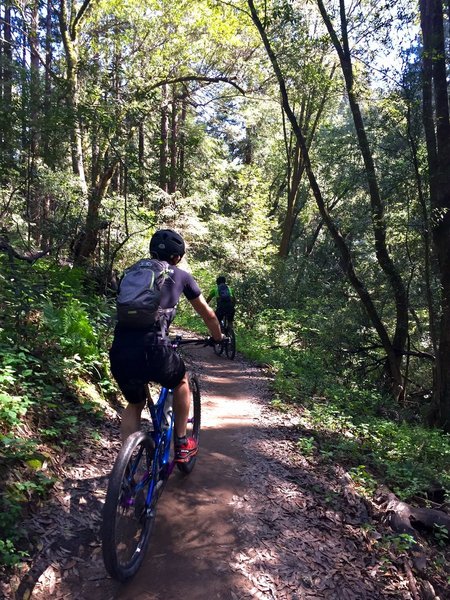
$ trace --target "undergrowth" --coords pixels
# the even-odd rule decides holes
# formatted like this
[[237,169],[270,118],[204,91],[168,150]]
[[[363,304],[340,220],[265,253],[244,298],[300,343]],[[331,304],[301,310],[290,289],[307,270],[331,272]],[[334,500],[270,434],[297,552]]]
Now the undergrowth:
[[[272,376],[273,407],[288,412],[290,406],[302,407],[301,435],[298,447],[299,452],[310,453],[314,446],[324,458],[331,458],[344,464],[362,493],[371,495],[380,484],[385,484],[402,500],[420,499],[427,503],[429,490],[440,489],[446,499],[450,499],[450,436],[439,430],[409,420],[411,409],[405,410],[407,417],[402,416],[403,407],[394,405],[393,400],[366,382],[359,381],[348,371],[341,373],[337,371],[335,357],[318,344],[314,346],[307,341],[311,336],[311,327],[300,325],[301,319],[291,311],[280,310],[263,313],[252,330],[245,328],[243,323],[237,322],[237,348],[244,356],[266,367]],[[186,310],[179,317],[179,323],[195,331],[204,331],[201,322]]]
[[273,376],[274,407],[287,411],[293,405],[302,407],[301,425],[307,440],[311,432],[321,455],[344,463],[355,480],[368,492],[373,492],[377,484],[386,484],[402,500],[420,499],[427,500],[429,490],[441,489],[445,497],[450,498],[450,436],[441,431],[410,420],[411,410],[397,405],[369,383],[358,381],[348,370],[344,373],[338,372],[333,355],[319,346],[313,347],[307,343],[307,334],[302,338],[301,327],[297,325],[297,332],[289,327],[287,318],[285,329],[272,325],[277,320],[272,317],[270,326],[263,322],[256,330],[238,329],[238,348],[245,356],[266,366]]
[[[6,263],[5,257],[0,257],[2,264],[0,308],[4,318],[0,323],[0,529],[0,567],[12,567],[23,559],[28,549],[23,543],[24,533],[18,525],[24,516],[46,498],[56,480],[54,466],[62,455],[79,452],[79,439],[86,436],[86,428],[94,427],[102,417],[102,401],[110,386],[107,368],[107,353],[108,327],[110,310],[104,300],[96,298],[85,284],[82,273],[74,269],[55,267],[49,262],[41,261],[35,265]],[[94,381],[95,393],[90,387]]]

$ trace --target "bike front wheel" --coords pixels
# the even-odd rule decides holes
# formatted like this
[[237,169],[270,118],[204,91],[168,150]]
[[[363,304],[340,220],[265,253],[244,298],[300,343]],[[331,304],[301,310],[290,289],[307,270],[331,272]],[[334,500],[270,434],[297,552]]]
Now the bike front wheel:
[[152,499],[147,497],[151,482],[154,453],[154,442],[146,433],[140,431],[129,436],[119,453],[110,476],[103,513],[102,534],[102,546],[104,563],[109,574],[116,580],[125,581],[134,575],[142,563],[155,520],[155,512],[158,495],[158,489],[154,491]]
[[224,346],[223,342],[218,342],[220,343],[215,343],[213,347],[214,349],[215,354],[219,356],[222,355],[222,354],[224,350]]
[[[200,431],[201,417],[201,400],[199,384],[197,377],[195,375],[191,375],[189,379],[190,391],[191,398],[190,399],[190,409],[187,426],[187,431],[186,433],[187,437],[192,437],[198,444]],[[197,456],[195,455],[187,463],[177,463],[177,466],[180,471],[186,474],[190,474],[196,463]]]

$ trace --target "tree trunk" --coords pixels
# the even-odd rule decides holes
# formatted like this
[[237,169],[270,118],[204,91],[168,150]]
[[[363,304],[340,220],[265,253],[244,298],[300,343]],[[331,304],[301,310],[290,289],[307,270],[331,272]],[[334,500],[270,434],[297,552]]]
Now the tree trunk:
[[437,421],[446,431],[450,431],[450,118],[449,114],[446,69],[445,40],[443,22],[443,10],[441,0],[420,0],[420,7],[423,42],[423,117],[426,141],[430,186],[430,198],[432,213],[433,240],[439,265],[441,288],[441,316],[439,342],[434,389],[434,402],[437,407]]
[[293,174],[288,176],[289,179],[288,184],[287,207],[282,227],[282,236],[278,253],[281,258],[287,258],[289,251],[291,238],[295,223],[296,217],[295,212],[296,200],[298,196],[298,192],[304,170],[304,166],[300,150],[300,146],[297,140],[292,159],[292,167],[288,172]]
[[171,194],[175,193],[177,189],[177,163],[178,141],[178,104],[176,96],[176,86],[173,86],[172,93],[171,122],[171,129],[169,151],[170,149],[170,164],[169,177],[168,192]]
[[66,101],[70,112],[71,120],[70,136],[72,164],[73,172],[78,175],[83,193],[87,193],[87,187],[84,166],[82,136],[79,109],[78,65],[79,57],[78,45],[79,27],[82,19],[89,5],[89,0],[85,1],[80,10],[76,15],[71,10],[71,16],[69,19],[67,12],[66,0],[60,0],[59,22],[65,53],[67,71],[66,75],[67,87]]
[[185,155],[186,133],[185,129],[186,125],[187,111],[187,98],[185,94],[182,99],[182,103],[179,139],[178,169],[179,179],[179,186],[184,196],[186,193],[185,168]]
[[52,0],[47,0],[46,25],[45,56],[45,85],[44,89],[43,116],[43,121],[44,125],[42,137],[42,141],[43,149],[42,148],[43,159],[46,164],[51,167],[53,166],[53,158],[51,158],[50,145],[50,133],[51,127],[50,123],[51,113],[51,98],[52,88],[50,71],[51,71],[53,59],[52,38]]
[[28,217],[31,224],[31,232],[34,242],[39,245],[41,240],[41,214],[40,199],[35,187],[36,173],[40,142],[39,112],[38,108],[40,104],[40,83],[39,60],[38,33],[38,1],[35,0],[32,6],[31,17],[31,24],[29,40],[30,46],[30,105],[29,117],[30,121],[29,132],[29,166],[28,177],[30,193],[28,197]]
[[74,266],[82,266],[88,263],[93,257],[98,244],[100,230],[105,229],[105,223],[100,220],[99,215],[102,202],[108,190],[109,185],[119,163],[117,159],[114,163],[103,172],[96,186],[92,188],[89,197],[88,211],[85,228],[82,239],[75,252],[74,261]]
[[438,348],[436,318],[431,280],[432,278],[432,270],[431,268],[432,260],[430,230],[430,223],[427,204],[424,196],[422,176],[420,170],[417,145],[411,130],[411,121],[410,108],[408,107],[407,121],[408,125],[408,137],[414,172],[416,180],[418,198],[422,213],[423,224],[422,225],[422,236],[424,247],[424,270],[429,321],[429,326],[430,338],[435,358],[438,353]]
[[[297,218],[301,210],[302,206],[298,206],[298,202],[300,186],[304,171],[304,161],[297,142],[294,147],[292,159],[292,166],[288,170],[288,190],[287,207],[285,216],[282,227],[282,237],[278,251],[279,258],[287,258],[290,248],[292,236]],[[300,116],[298,120],[300,126],[305,133],[305,138],[308,150],[310,150],[318,125],[325,109],[329,94],[331,83],[333,79],[336,66],[332,66],[329,83],[324,90],[317,90],[313,88],[308,95],[302,97]],[[290,145],[285,142],[288,164],[291,159],[289,150],[292,150]],[[319,105],[316,104],[316,97],[320,97]],[[283,117],[283,127],[285,128]]]
[[161,189],[167,192],[168,188],[167,175],[168,139],[168,117],[167,94],[167,86],[165,83],[161,88],[161,110],[160,133],[159,177],[159,184]]
[[145,153],[145,146],[144,125],[141,120],[138,127],[138,174],[139,196],[139,201],[141,205],[146,206],[148,205],[148,203],[144,193],[145,175],[144,171],[145,165],[144,161]]
[[2,69],[1,78],[1,89],[2,113],[0,119],[0,155],[2,159],[3,167],[3,172],[2,179],[6,182],[8,178],[7,172],[13,164],[13,143],[11,114],[13,114],[12,107],[12,45],[11,22],[11,6],[10,1],[6,0],[4,4],[4,17],[0,22],[0,34],[2,34],[3,40],[1,58]]

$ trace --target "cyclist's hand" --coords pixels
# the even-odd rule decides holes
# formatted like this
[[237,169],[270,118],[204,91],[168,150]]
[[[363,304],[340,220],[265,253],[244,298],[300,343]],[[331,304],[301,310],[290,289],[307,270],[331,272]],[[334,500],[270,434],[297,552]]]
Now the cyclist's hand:
[[221,338],[218,340],[216,340],[212,337],[207,338],[207,339],[205,342],[205,346],[213,346],[217,344],[220,344],[226,339],[224,334],[221,334]]

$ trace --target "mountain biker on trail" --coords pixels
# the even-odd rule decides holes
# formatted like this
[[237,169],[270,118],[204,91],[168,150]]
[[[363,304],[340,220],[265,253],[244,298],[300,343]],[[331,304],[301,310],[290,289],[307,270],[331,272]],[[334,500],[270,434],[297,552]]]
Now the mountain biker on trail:
[[149,249],[151,258],[168,263],[169,273],[161,287],[158,311],[158,319],[153,325],[140,327],[139,323],[129,326],[119,321],[116,325],[110,355],[111,371],[128,404],[122,415],[121,430],[122,441],[140,428],[141,413],[146,403],[145,384],[151,381],[173,390],[174,394],[175,458],[176,462],[186,462],[197,453],[198,447],[195,439],[186,437],[186,428],[189,412],[190,402],[189,383],[184,362],[181,357],[172,347],[168,338],[169,327],[174,317],[179,299],[182,293],[203,320],[215,342],[220,342],[223,338],[217,318],[212,309],[207,303],[196,281],[191,274],[177,267],[185,252],[185,243],[181,235],[170,229],[162,229],[155,232],[150,241]]
[[236,299],[232,289],[227,283],[225,276],[218,276],[216,280],[216,285],[211,289],[206,301],[208,304],[214,297],[217,301],[217,305],[215,313],[219,322],[226,316],[230,324],[233,322],[235,314],[235,309]]

